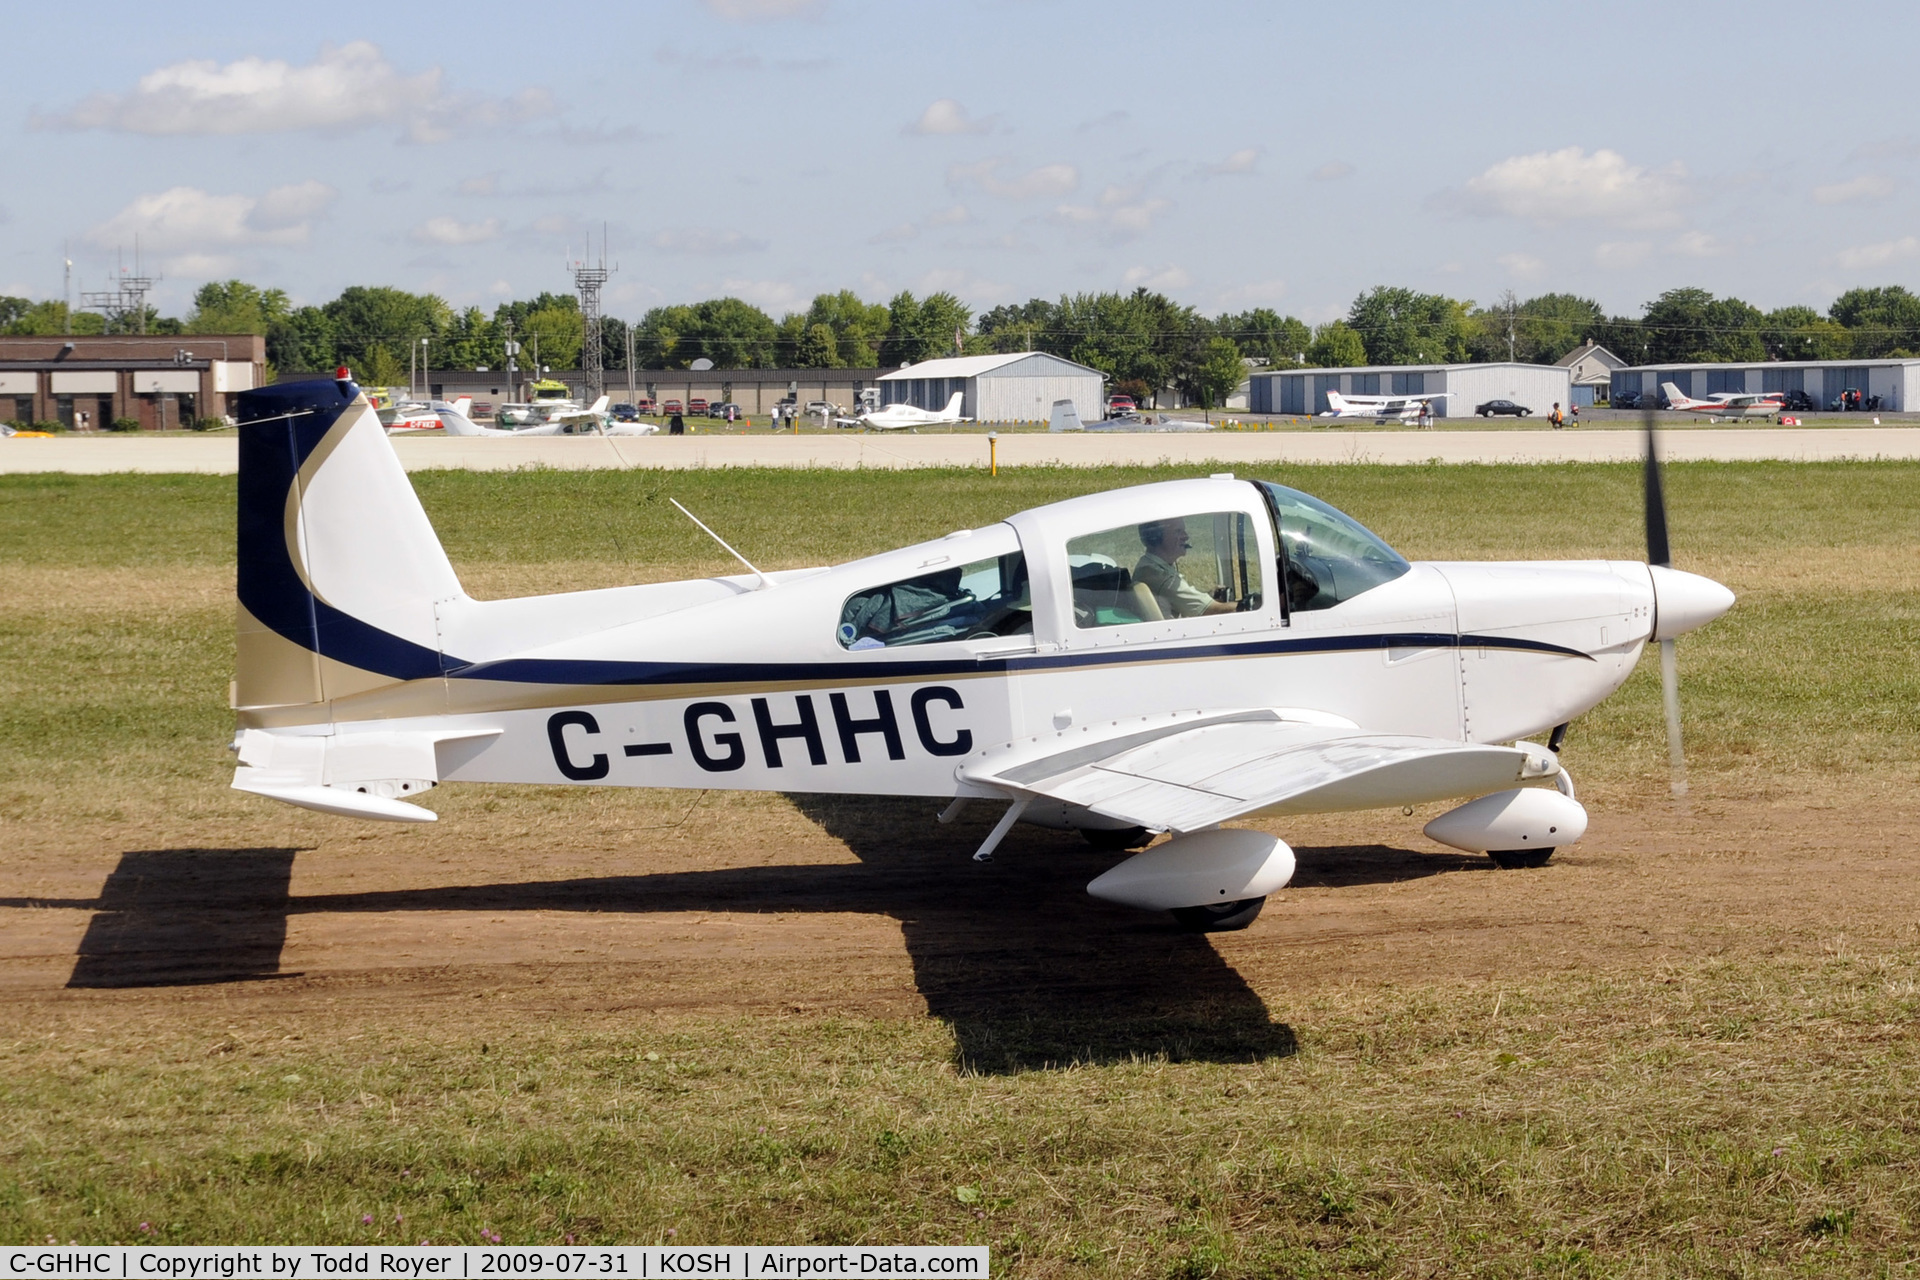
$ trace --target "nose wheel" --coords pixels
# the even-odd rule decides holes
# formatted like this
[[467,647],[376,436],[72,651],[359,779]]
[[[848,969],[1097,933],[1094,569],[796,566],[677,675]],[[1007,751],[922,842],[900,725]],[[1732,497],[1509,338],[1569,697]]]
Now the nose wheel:
[[1246,928],[1258,917],[1266,900],[1265,896],[1224,903],[1173,909],[1170,913],[1181,926],[1190,932],[1217,932],[1234,931]]

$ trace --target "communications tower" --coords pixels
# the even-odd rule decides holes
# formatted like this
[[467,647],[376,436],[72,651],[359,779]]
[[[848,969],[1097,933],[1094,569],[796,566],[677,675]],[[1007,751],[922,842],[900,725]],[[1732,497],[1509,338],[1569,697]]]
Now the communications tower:
[[[603,225],[602,252],[597,266],[591,264],[585,259],[570,263],[578,295],[583,324],[581,366],[584,383],[583,397],[590,403],[604,393],[604,358],[601,328],[600,291],[612,273],[606,265],[606,233]],[[589,234],[587,256],[591,253],[591,240]]]

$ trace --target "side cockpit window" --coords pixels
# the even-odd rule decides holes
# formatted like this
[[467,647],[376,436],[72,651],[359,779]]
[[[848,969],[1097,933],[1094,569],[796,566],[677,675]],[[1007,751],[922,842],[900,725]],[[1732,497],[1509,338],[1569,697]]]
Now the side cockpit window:
[[1032,611],[1024,557],[1017,552],[956,566],[858,592],[846,599],[837,633],[839,643],[849,651],[1032,633]]
[[1092,628],[1258,609],[1261,601],[1260,548],[1251,517],[1239,512],[1214,512],[1130,524],[1067,541],[1076,627]]
[[1407,573],[1411,565],[1381,539],[1348,516],[1318,499],[1287,487],[1261,482],[1276,524],[1289,608],[1296,612],[1324,610]]

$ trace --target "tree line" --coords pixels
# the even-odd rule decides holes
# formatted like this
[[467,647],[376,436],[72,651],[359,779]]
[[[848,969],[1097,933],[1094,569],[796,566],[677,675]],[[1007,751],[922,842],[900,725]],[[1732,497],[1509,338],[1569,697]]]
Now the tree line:
[[[1088,293],[1003,305],[976,314],[953,294],[900,292],[885,303],[865,301],[852,291],[825,293],[777,320],[756,305],[730,297],[656,307],[632,323],[614,317],[601,321],[602,365],[609,368],[680,369],[704,357],[720,367],[788,368],[891,367],[946,355],[1044,351],[1099,369],[1122,389],[1143,397],[1173,386],[1204,403],[1216,403],[1244,377],[1248,359],[1275,368],[1557,360],[1585,340],[1601,343],[1632,364],[1905,357],[1920,353],[1920,297],[1899,286],[1853,288],[1825,310],[1793,305],[1770,311],[1698,288],[1672,288],[1644,305],[1639,316],[1609,315],[1596,300],[1551,292],[1522,300],[1510,292],[1489,305],[1381,285],[1357,296],[1344,317],[1314,326],[1264,307],[1210,317],[1154,291]],[[397,383],[407,377],[410,349],[433,369],[501,368],[508,339],[522,343],[521,368],[577,369],[585,332],[576,297],[550,293],[482,308],[456,309],[440,297],[378,286],[351,286],[327,304],[293,307],[283,291],[233,280],[204,284],[184,317],[146,316],[147,333],[264,333],[270,362],[281,370],[322,370],[347,363],[369,384]],[[67,312],[64,304],[0,296],[0,333],[42,333],[131,331],[134,319]]]

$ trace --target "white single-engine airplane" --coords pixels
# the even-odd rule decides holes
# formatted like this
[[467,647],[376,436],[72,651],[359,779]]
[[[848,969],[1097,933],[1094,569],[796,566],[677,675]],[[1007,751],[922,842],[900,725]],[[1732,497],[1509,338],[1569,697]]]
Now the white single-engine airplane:
[[656,434],[659,429],[656,424],[611,422],[606,415],[610,397],[603,395],[586,408],[543,410],[540,419],[531,425],[505,429],[484,427],[468,419],[462,404],[470,405],[470,401],[449,404],[440,400],[431,403],[447,435],[464,437],[519,438],[570,435],[604,435],[635,436]]
[[1209,431],[1216,429],[1206,421],[1168,419],[1164,416],[1155,422],[1135,412],[1084,424],[1079,417],[1075,403],[1070,398],[1053,402],[1049,422],[1049,432],[1070,432],[1074,431],[1138,433]]
[[1660,387],[1670,409],[1710,415],[1710,420],[1719,418],[1768,417],[1777,415],[1784,411],[1784,395],[1780,393],[1718,393],[1703,400],[1695,400],[1681,393],[1673,382],[1663,382]]
[[1717,582],[1668,568],[1658,470],[1648,458],[1648,562],[1410,563],[1345,514],[1290,488],[1226,476],[1163,482],[1075,498],[843,565],[492,601],[466,595],[365,396],[345,377],[251,390],[239,395],[237,789],[345,817],[430,821],[436,815],[407,802],[444,781],[717,788],[920,796],[1008,805],[976,856],[985,860],[1016,821],[1080,829],[1104,848],[1138,847],[1154,831],[1174,838],[1124,860],[1089,884],[1090,893],[1210,929],[1243,927],[1294,871],[1290,847],[1269,833],[1222,826],[1240,818],[1469,800],[1426,826],[1433,838],[1511,866],[1540,864],[1587,826],[1557,752],[1561,727],[1621,686],[1650,638],[1665,641],[1717,618],[1734,600]]
[[922,409],[903,403],[890,404],[876,411],[850,418],[843,417],[834,419],[841,426],[856,426],[877,430],[898,430],[930,425],[953,424],[968,420],[961,417],[963,393],[955,392],[942,410],[936,411]]
[[1392,418],[1403,422],[1432,417],[1432,402],[1450,397],[1451,393],[1396,396],[1362,395],[1344,395],[1336,391],[1327,391],[1326,395],[1329,407],[1328,411],[1319,415],[1340,418],[1371,418],[1381,424]]

